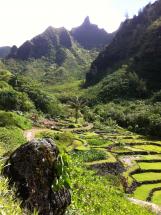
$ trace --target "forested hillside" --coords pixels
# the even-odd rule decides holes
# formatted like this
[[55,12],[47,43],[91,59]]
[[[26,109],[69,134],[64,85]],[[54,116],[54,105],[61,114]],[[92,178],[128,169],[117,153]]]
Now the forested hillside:
[[[90,63],[94,60],[98,53],[98,51],[106,45],[106,41],[109,37],[107,33],[96,27],[93,28],[92,26],[96,26],[89,23],[87,27],[86,31],[81,34],[87,42],[91,37],[93,33],[94,36],[96,31],[96,33],[100,37],[99,41],[93,40],[92,50],[84,49],[84,46],[75,38],[73,34],[68,31],[64,28],[59,28],[49,27],[41,34],[28,41],[27,41],[18,48],[15,46],[12,47],[10,52],[7,57],[6,63],[11,71],[21,73],[24,75],[31,76],[37,80],[42,81],[48,83],[54,83],[67,81],[75,79],[80,79],[84,78],[86,73],[89,69]],[[90,34],[90,30],[89,26],[93,29]]]
[[138,16],[134,16],[132,19],[128,19],[122,23],[115,37],[110,45],[102,52],[99,55],[93,63],[92,62],[91,68],[86,77],[86,85],[89,85],[97,83],[103,78],[117,69],[121,67],[121,65],[126,64],[128,65],[128,69],[130,72],[134,72],[142,79],[146,82],[149,89],[160,89],[161,87],[160,83],[161,79],[160,67],[161,67],[160,55],[161,51],[160,46],[160,38],[161,30],[160,32],[161,24],[161,1],[159,0],[152,4],[149,3],[143,10],[140,10]]

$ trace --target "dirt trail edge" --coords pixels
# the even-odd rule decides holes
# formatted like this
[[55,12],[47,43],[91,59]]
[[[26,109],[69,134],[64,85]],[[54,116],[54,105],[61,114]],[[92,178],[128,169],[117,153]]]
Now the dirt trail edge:
[[151,211],[152,211],[158,215],[161,215],[161,207],[155,204],[148,202],[140,200],[133,198],[128,198],[128,200],[135,204],[146,207],[151,209]]
[[35,138],[36,134],[43,131],[49,131],[49,129],[45,128],[41,128],[33,127],[32,129],[24,131],[24,137],[28,140],[26,141],[30,141]]

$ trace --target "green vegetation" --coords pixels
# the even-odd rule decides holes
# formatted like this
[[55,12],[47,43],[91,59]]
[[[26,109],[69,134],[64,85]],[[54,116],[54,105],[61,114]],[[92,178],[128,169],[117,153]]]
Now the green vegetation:
[[145,98],[147,94],[147,92],[146,85],[144,81],[140,80],[136,73],[128,72],[125,65],[122,68],[112,74],[107,76],[100,84],[100,91],[98,95],[98,97],[101,101],[105,102],[110,101],[116,99],[120,99],[135,98],[139,99],[140,98]]
[[97,176],[94,171],[86,170],[81,160],[77,155],[73,155],[71,166],[71,178],[73,193],[73,198],[72,203],[68,210],[68,214],[75,214],[73,215],[79,214],[83,215],[90,214],[100,215],[101,214],[105,215],[106,214],[112,215],[117,214],[127,214],[150,215],[151,212],[130,203],[125,197],[122,191],[119,187],[115,187],[118,183],[117,179],[113,176]]
[[[129,202],[126,198],[125,192],[138,199],[147,200],[154,188],[160,188],[161,184],[154,180],[161,180],[161,141],[157,139],[161,138],[161,109],[160,70],[161,66],[160,53],[160,39],[158,35],[161,24],[160,16],[161,12],[160,0],[154,6],[149,5],[133,19],[127,19],[121,26],[114,40],[98,57],[90,66],[97,54],[96,50],[85,50],[72,40],[68,31],[61,29],[48,28],[41,36],[48,44],[43,50],[37,36],[32,42],[25,42],[20,49],[15,51],[15,59],[6,59],[0,62],[0,156],[4,159],[3,155],[7,156],[17,147],[25,142],[23,131],[33,126],[46,126],[50,130],[39,133],[36,137],[41,138],[45,137],[52,138],[58,146],[61,153],[59,164],[56,169],[61,172],[58,181],[53,181],[53,189],[57,190],[63,185],[69,186],[68,171],[71,175],[72,203],[68,210],[67,215],[85,215],[89,214],[98,215],[132,214],[147,215],[152,213]],[[23,214],[18,202],[14,200],[14,190],[8,190],[6,181],[3,177],[0,186],[0,192],[5,195],[0,196],[0,203],[2,207],[0,213],[5,214]],[[155,191],[150,200],[155,203],[160,204],[161,191]],[[63,166],[66,161],[66,152],[70,158],[67,174]],[[20,52],[30,46],[32,51],[28,54]],[[82,87],[94,84],[98,84],[87,88]],[[86,80],[84,85],[84,79],[87,72]]]
[[0,206],[1,204],[0,213],[3,214],[9,214],[18,215],[22,215],[22,213],[23,213],[21,208],[20,207],[20,202],[18,201],[19,200],[15,201],[14,192],[12,190],[8,190],[7,183],[7,181],[3,178],[1,178],[0,183],[0,188],[1,192],[0,199]]
[[100,122],[103,127],[103,124],[108,125],[116,124],[116,123],[120,126],[127,128],[132,131],[150,136],[155,136],[160,137],[161,125],[160,123],[161,119],[161,108],[160,103],[156,103],[152,104],[142,100],[143,101],[126,101],[110,102],[106,104],[100,104],[93,107],[94,108],[88,111],[85,111],[85,118],[92,121]]
[[105,151],[96,149],[92,149],[90,150],[82,152],[84,151],[80,152],[82,151],[80,151],[77,153],[81,159],[85,162],[89,162],[103,160],[107,159],[108,157],[107,153]]
[[161,191],[158,191],[154,192],[154,194],[152,200],[155,204],[161,205],[161,199],[160,201],[161,197]]
[[[137,188],[134,193],[134,197],[138,199],[146,201],[147,197],[148,197],[151,190],[158,187],[161,187],[161,183],[155,183],[157,184],[153,184],[143,185]],[[151,201],[155,203],[153,200]]]
[[149,172],[148,173],[144,173],[138,174],[133,175],[133,176],[136,180],[140,182],[145,181],[150,181],[155,180],[153,181],[158,180],[160,180],[161,178],[161,173]]
[[159,163],[160,162],[152,163],[146,163],[142,162],[140,163],[139,164],[140,168],[145,170],[150,169],[161,169],[161,162]]
[[17,114],[13,112],[10,112],[0,111],[0,127],[5,127],[16,126],[22,129],[26,129],[31,128],[31,121],[27,119],[23,116]]
[[[20,145],[24,143],[26,141],[23,135],[23,133],[21,129],[16,127],[10,127],[6,128],[4,127],[0,127],[0,171],[1,169],[1,168],[5,159],[4,155],[3,157],[4,152],[6,157],[9,152],[9,154]],[[0,206],[1,204],[0,213],[3,214],[7,214],[20,215],[24,213],[21,208],[20,205],[20,200],[15,200],[14,190],[12,190],[8,189],[8,181],[4,178],[1,175],[0,186],[0,193],[1,191],[0,200]]]

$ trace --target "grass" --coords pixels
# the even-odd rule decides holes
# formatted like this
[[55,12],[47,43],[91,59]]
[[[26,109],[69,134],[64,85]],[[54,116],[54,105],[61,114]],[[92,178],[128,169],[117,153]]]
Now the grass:
[[45,86],[45,92],[46,90],[49,94],[53,95],[53,93],[56,97],[60,98],[61,97],[66,98],[71,97],[75,95],[80,95],[84,92],[82,88],[80,91],[80,86],[82,82],[83,81],[77,80],[75,80],[71,82],[67,82],[63,84],[58,84]]
[[89,145],[94,146],[107,146],[111,144],[111,141],[109,141],[102,139],[96,138],[94,139],[93,137],[91,140],[90,138],[87,142]]
[[148,196],[150,191],[154,188],[161,187],[161,183],[157,183],[155,184],[151,184],[143,185],[137,188],[134,193],[134,197],[138,199],[143,200],[145,201]]
[[97,161],[104,160],[108,158],[108,156],[106,152],[106,151],[95,149],[90,149],[90,150],[82,152],[83,151],[78,151],[77,153],[80,158],[83,159],[84,162],[88,162]]
[[143,156],[137,160],[161,160],[161,155],[159,154],[157,155],[147,155]]
[[136,180],[140,182],[147,181],[157,180],[161,180],[161,173],[157,173],[149,172],[148,173],[134,174],[133,176]]
[[161,205],[161,191],[157,191],[155,192],[154,192],[152,200],[152,202],[156,204]]
[[8,183],[6,179],[2,178],[1,177],[0,184],[0,193],[1,191],[0,199],[0,214],[3,215],[22,215],[23,213],[21,208],[20,207],[20,201],[17,200],[17,202],[15,199],[13,190],[9,190],[8,187]]
[[155,162],[151,163],[147,163],[141,162],[143,163],[139,163],[140,168],[145,170],[152,169],[161,169],[161,162],[159,162],[153,163]]
[[157,153],[161,152],[161,147],[160,146],[146,145],[140,145],[138,144],[137,146],[133,146],[134,148],[141,149],[147,151],[156,151]]
[[18,127],[22,129],[28,129],[32,127],[31,124],[30,120],[29,120],[23,116],[17,114],[13,112],[10,112],[0,111],[0,127],[5,127],[14,126]]
[[4,127],[0,127],[0,140],[2,149],[6,152],[12,150],[13,150],[17,147],[24,143],[25,143],[26,140],[25,139],[23,135],[23,131],[20,129],[16,127],[10,127],[6,128]]
[[[23,211],[21,207],[20,206],[21,202],[19,201],[21,200],[15,199],[14,191],[12,188],[12,190],[8,188],[8,181],[2,176],[1,175],[0,182],[0,214],[5,215],[17,215],[28,214],[28,212],[27,211]],[[24,139],[23,133],[21,129],[16,127],[12,127],[4,128],[6,127],[1,127],[0,130],[0,172],[3,165],[4,160],[2,156],[3,156],[3,154],[9,151],[13,151],[16,148],[22,144],[26,142],[25,137]],[[35,212],[34,214],[36,215],[37,213]]]
[[72,159],[71,164],[71,179],[73,191],[73,196],[72,203],[68,210],[67,215],[85,215],[89,214],[94,215],[117,215],[115,214],[124,215],[129,215],[133,214],[138,215],[152,215],[153,213],[149,211],[142,207],[133,204],[128,201],[124,195],[122,190],[121,190],[119,182],[117,178],[113,176],[97,176],[94,171],[87,170],[81,160],[77,154],[73,154],[71,158]]

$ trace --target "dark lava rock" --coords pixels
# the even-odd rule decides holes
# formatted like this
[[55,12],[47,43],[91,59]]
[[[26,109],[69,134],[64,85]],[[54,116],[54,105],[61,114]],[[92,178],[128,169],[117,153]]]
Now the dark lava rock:
[[71,200],[69,189],[62,187],[57,191],[53,191],[52,186],[53,181],[58,177],[56,169],[56,165],[58,161],[59,152],[57,147],[51,139],[44,139],[40,140],[33,140],[21,146],[13,152],[7,161],[3,169],[3,174],[10,179],[10,185],[15,185],[17,189],[17,194],[22,200],[22,206],[28,208],[32,212],[36,208],[41,215],[60,215],[64,214],[67,207],[70,204]]

